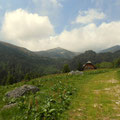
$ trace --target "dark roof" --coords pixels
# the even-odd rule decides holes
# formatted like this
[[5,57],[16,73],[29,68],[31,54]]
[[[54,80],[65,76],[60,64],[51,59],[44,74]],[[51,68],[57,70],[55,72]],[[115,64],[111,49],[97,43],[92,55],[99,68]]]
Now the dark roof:
[[96,67],[91,63],[93,62],[89,61],[87,63],[83,65],[83,70],[85,66],[89,64],[91,64],[96,70]]

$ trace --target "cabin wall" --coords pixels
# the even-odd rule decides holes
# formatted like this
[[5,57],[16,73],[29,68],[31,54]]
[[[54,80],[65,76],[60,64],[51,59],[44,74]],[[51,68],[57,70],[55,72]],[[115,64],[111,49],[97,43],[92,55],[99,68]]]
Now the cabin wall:
[[84,70],[94,70],[96,68],[92,65],[90,64],[86,64],[88,65],[85,65]]

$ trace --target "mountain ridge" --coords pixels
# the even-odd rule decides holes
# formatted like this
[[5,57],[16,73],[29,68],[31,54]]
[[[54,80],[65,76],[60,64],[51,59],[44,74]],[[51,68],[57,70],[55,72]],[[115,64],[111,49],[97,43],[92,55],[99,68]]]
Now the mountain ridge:
[[99,52],[102,52],[100,53],[110,52],[114,53],[115,52],[119,50],[120,50],[120,45],[116,45],[105,49]]
[[55,48],[43,51],[39,51],[35,52],[37,55],[46,57],[55,58],[59,58],[70,59],[78,55],[79,54],[81,53],[77,52],[73,52],[60,47],[57,47]]
[[51,58],[46,57],[42,57],[37,55],[33,52],[28,50],[25,48],[16,46],[8,43],[2,42],[0,42],[0,79],[0,84],[4,84],[3,85],[9,82],[10,84],[12,80],[12,83],[19,82],[25,79],[26,75],[26,74],[30,73],[33,78],[37,76],[40,76],[46,74],[56,73],[58,72],[61,65],[61,61],[60,60],[58,65],[58,61]]

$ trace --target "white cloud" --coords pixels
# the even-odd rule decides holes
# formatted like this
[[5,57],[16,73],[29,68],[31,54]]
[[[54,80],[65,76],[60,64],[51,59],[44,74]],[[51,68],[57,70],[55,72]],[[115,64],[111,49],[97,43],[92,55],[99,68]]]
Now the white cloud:
[[50,1],[53,5],[58,7],[62,7],[62,4],[56,0],[50,0]]
[[57,0],[32,0],[35,6],[37,13],[39,10],[39,14],[44,15],[51,16],[49,17],[54,16],[54,18],[56,14],[57,16],[59,12],[59,10],[62,6],[62,4]]
[[57,0],[31,0],[34,2],[32,3],[38,4],[39,3],[43,4],[44,8],[46,6],[58,7],[62,7],[62,4]]
[[58,36],[52,39],[56,39],[53,41],[57,41],[60,46],[64,48],[66,48],[70,50],[77,51],[83,51],[92,49],[93,50],[100,50],[105,48],[108,47],[118,44],[120,44],[120,22],[113,22],[109,23],[103,23],[99,26],[96,26],[96,25],[92,23],[83,27],[77,28],[79,29],[74,29],[70,31],[64,31]]
[[101,25],[97,26],[93,23],[89,23],[89,24],[82,27],[72,29],[71,31],[65,30],[60,34],[59,35],[55,35],[53,26],[50,22],[48,17],[44,16],[40,16],[36,14],[29,13],[21,9],[18,9],[18,10],[11,12],[6,13],[5,16],[4,21],[1,32],[4,40],[8,42],[13,43],[19,46],[25,47],[31,50],[43,50],[52,48],[57,47],[62,47],[68,49],[68,50],[77,51],[83,52],[83,51],[91,49],[95,50],[99,50],[118,44],[120,44],[120,21],[116,21],[108,23],[102,23]]
[[[35,44],[40,43],[42,43],[42,40],[44,40],[44,42],[52,35],[54,35],[54,29],[47,16],[40,16],[37,14],[28,13],[28,12],[21,9],[18,9],[18,10],[6,13],[5,16],[4,21],[1,32],[5,39],[9,41],[9,40],[13,43],[26,47],[33,50],[34,49],[36,48]],[[40,48],[42,46],[41,44]],[[32,47],[35,46],[34,48]]]
[[96,20],[100,20],[105,18],[105,14],[102,12],[100,12],[94,9],[91,9],[87,11],[79,11],[79,14],[75,20],[76,21],[71,22],[74,24],[86,24],[94,22]]

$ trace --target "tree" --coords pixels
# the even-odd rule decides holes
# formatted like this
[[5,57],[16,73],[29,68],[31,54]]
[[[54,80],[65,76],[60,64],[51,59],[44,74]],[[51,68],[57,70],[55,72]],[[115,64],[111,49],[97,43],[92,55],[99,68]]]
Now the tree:
[[82,69],[82,64],[80,63],[79,62],[77,70],[81,71]]
[[116,59],[115,59],[113,63],[114,63],[114,67],[116,68],[120,67],[120,58]]
[[31,79],[31,75],[28,73],[26,73],[24,77],[24,80],[30,80]]
[[8,71],[7,79],[7,83],[5,84],[11,84],[15,83],[15,80],[13,75],[9,72]]
[[111,62],[103,62],[99,64],[97,64],[98,69],[99,68],[113,68],[113,63]]
[[65,64],[63,68],[63,73],[67,73],[70,72],[70,69],[68,64]]

